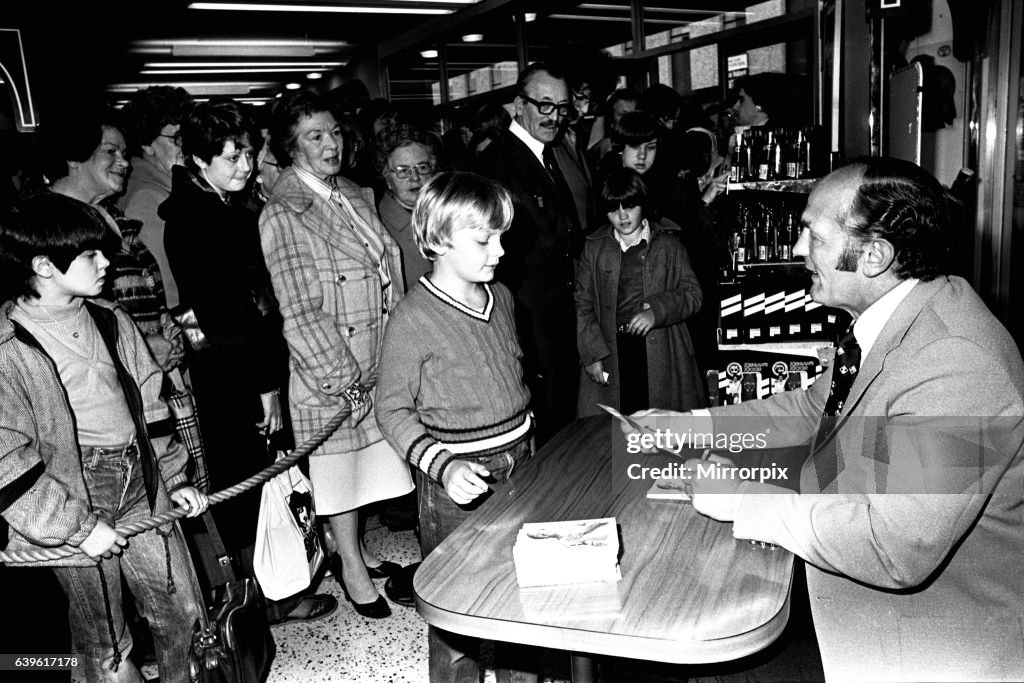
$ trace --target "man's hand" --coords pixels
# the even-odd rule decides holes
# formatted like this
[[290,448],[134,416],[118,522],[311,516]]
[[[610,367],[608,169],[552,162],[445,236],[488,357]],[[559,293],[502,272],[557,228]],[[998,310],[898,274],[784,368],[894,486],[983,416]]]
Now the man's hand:
[[442,483],[446,492],[455,503],[462,505],[468,504],[490,489],[484,478],[490,476],[490,472],[483,466],[476,463],[457,460],[448,465],[442,477]]
[[629,332],[634,335],[643,336],[647,334],[654,328],[655,320],[653,309],[646,309],[634,315],[631,319],[628,325]]
[[729,470],[735,470],[734,462],[722,456],[712,455],[707,460],[689,459],[685,464],[690,476],[688,489],[695,509],[702,514],[716,520],[726,522],[734,521],[736,507],[739,495],[738,491],[741,480],[731,477]]
[[102,520],[98,520],[92,531],[80,545],[79,549],[93,559],[97,561],[103,558],[108,558],[115,554],[119,554],[128,542],[127,538],[118,533],[115,529]]
[[608,386],[608,381],[605,377],[605,371],[602,359],[595,362],[585,367],[585,371],[589,378],[596,383],[603,386]]
[[255,424],[258,428],[265,431],[269,434],[277,433],[283,426],[283,420],[279,393],[275,391],[260,395],[263,411],[263,420]]
[[209,504],[207,496],[192,486],[186,486],[176,490],[170,494],[170,498],[176,505],[185,509],[188,513],[185,517],[195,517],[203,513],[208,508]]

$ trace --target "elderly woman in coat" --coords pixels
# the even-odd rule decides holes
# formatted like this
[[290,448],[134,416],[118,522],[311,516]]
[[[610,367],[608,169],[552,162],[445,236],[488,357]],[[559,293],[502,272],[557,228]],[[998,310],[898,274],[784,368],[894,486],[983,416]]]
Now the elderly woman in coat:
[[284,168],[259,219],[262,245],[284,321],[284,331],[291,356],[290,405],[296,442],[303,443],[343,408],[351,408],[351,415],[309,459],[317,513],[328,518],[339,549],[331,568],[359,615],[379,619],[390,615],[390,609],[371,581],[399,571],[398,565],[378,560],[364,545],[359,534],[359,508],[410,492],[414,487],[405,461],[386,444],[371,410],[383,332],[388,315],[403,292],[400,251],[381,224],[374,209],[372,192],[338,176],[344,147],[341,129],[327,105],[311,93],[301,92],[283,98],[274,108],[271,133],[272,152]]

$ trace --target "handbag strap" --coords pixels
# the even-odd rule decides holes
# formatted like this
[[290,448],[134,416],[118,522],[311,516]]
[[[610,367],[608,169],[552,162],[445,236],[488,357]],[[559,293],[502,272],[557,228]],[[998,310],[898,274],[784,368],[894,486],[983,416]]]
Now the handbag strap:
[[219,570],[219,576],[209,576],[211,581],[215,586],[237,580],[237,576],[232,563],[232,559],[225,547],[211,512],[208,508],[202,517],[206,530],[209,551],[213,552],[213,561],[211,565]]

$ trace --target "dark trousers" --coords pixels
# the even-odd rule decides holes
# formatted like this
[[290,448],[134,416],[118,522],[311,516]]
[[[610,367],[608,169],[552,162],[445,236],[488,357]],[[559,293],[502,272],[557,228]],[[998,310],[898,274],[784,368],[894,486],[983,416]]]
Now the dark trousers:
[[647,342],[646,336],[618,332],[617,337],[617,359],[619,372],[620,402],[619,411],[625,414],[631,414],[639,410],[650,408],[648,379]]

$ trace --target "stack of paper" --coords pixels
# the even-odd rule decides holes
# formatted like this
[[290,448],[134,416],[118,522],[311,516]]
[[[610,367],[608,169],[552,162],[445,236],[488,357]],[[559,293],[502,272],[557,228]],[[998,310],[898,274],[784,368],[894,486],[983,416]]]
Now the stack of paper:
[[679,478],[658,478],[647,493],[646,497],[650,499],[667,500],[680,500],[687,501],[691,500],[690,496],[685,491],[685,485],[690,482]]
[[521,587],[593,582],[615,582],[621,579],[618,566],[619,542],[615,518],[524,524],[518,534],[513,550],[518,583]]

